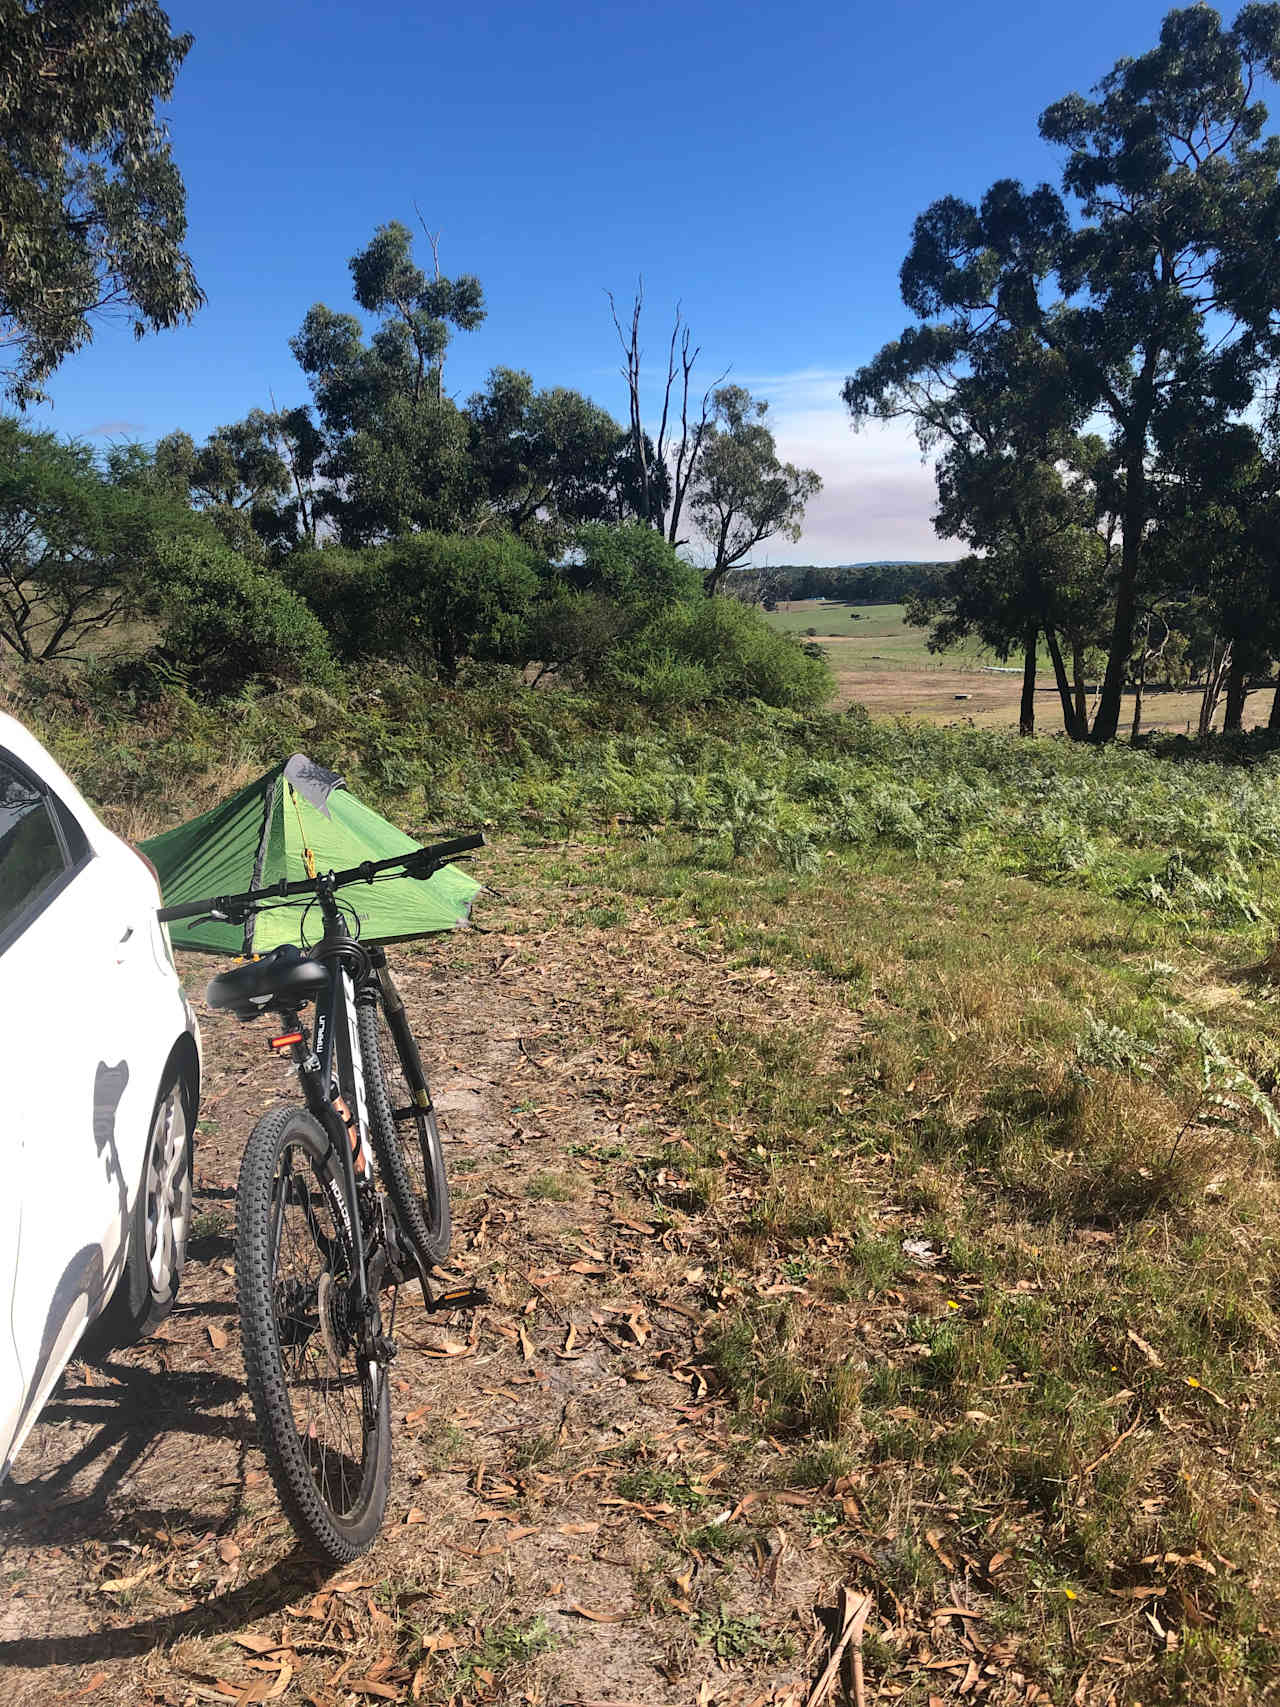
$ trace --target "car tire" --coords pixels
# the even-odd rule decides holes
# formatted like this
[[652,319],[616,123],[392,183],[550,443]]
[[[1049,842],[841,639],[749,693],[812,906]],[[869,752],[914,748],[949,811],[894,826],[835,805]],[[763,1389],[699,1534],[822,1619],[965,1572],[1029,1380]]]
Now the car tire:
[[152,1333],[170,1314],[179,1289],[192,1213],[193,1125],[190,1091],[177,1064],[171,1064],[156,1100],[144,1160],[143,1170],[130,1220],[124,1266],[108,1304],[84,1336],[84,1348],[90,1355],[130,1344]]

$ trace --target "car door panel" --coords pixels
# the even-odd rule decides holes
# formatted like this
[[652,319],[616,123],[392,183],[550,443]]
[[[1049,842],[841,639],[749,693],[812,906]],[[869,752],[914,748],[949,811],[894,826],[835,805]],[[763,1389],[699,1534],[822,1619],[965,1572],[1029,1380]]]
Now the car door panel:
[[[16,1432],[20,1438],[93,1311],[101,1304],[108,1262],[119,1242],[127,1190],[114,1127],[129,1078],[129,1064],[120,1047],[124,1017],[107,984],[112,914],[109,871],[86,847],[68,851],[66,870],[25,912],[7,917],[0,959],[0,1079],[10,1103],[8,1166],[18,1209],[7,1261],[10,1337],[22,1389]],[[0,819],[0,851],[13,849],[18,834],[35,843],[11,811]],[[11,807],[18,773],[0,757],[0,777],[6,777]],[[12,1456],[14,1427],[10,1421],[10,1440],[0,1439],[0,1455]],[[45,790],[45,805],[52,816],[57,806]]]
[[109,958],[109,895],[101,862],[93,859],[6,955],[5,985],[22,991],[20,1011],[9,1014],[2,1048],[18,1072],[4,1072],[5,1080],[25,1079],[26,1101],[19,1138],[22,1215],[13,1302],[13,1325],[18,1354],[28,1388],[39,1388],[51,1361],[57,1360],[100,1304],[109,1267],[117,1257],[131,1189],[122,1158],[118,1130],[133,1072],[122,1042],[122,1015],[104,964]]
[[158,1092],[174,1052],[180,1053],[193,1098],[198,1093],[199,1035],[155,912],[160,899],[153,871],[99,820],[57,764],[22,727],[0,712],[0,1104],[6,1115],[6,1190],[0,1193],[0,1477],[7,1469],[87,1323],[107,1301],[122,1270]]

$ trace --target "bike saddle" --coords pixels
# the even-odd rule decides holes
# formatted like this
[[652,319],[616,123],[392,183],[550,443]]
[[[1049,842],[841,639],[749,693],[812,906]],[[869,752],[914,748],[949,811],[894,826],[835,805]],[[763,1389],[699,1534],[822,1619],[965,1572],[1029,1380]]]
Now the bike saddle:
[[295,1007],[316,999],[329,988],[329,973],[323,965],[308,957],[298,946],[285,944],[256,959],[218,973],[207,986],[206,1001],[211,1008],[233,1011],[243,1018],[253,1018],[270,1007],[280,1005]]

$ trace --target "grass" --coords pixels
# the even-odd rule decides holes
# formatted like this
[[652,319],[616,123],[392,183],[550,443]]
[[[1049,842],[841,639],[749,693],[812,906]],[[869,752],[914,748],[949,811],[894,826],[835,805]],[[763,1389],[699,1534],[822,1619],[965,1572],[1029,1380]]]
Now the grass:
[[927,651],[927,629],[906,624],[904,604],[856,604],[833,601],[804,601],[766,614],[766,621],[778,631],[804,638],[839,640],[841,655],[864,664],[875,663],[879,668],[917,669],[968,668],[1005,663],[976,641],[960,644],[939,655]]
[[[1013,1561],[992,1585],[993,1604],[1024,1633],[1051,1688],[1066,1682],[1073,1642],[1095,1620],[1098,1640],[1149,1673],[1153,1700],[1194,1688],[1199,1700],[1228,1699],[1238,1680],[1265,1678],[1280,1657],[1274,1630],[1280,1577],[1273,1444],[1280,1431],[1272,1257],[1278,1224],[1274,1138],[1246,1100],[1210,1123],[1203,1060],[1174,1017],[1207,1018],[1199,993],[1212,981],[1212,1026],[1242,1058],[1269,1075],[1280,1038],[1274,999],[1240,984],[1224,994],[1212,962],[1227,945],[1096,896],[1045,891],[1023,879],[984,871],[952,879],[944,898],[912,861],[882,860],[874,871],[831,870],[795,884],[783,919],[764,882],[741,879],[730,910],[718,875],[650,862],[639,879],[752,961],[800,969],[821,982],[833,1017],[857,1001],[862,1035],[832,1061],[813,1025],[738,1026],[731,1041],[713,1017],[672,1031],[637,1021],[686,1143],[679,1164],[690,1174],[720,1168],[714,1208],[743,1302],[722,1313],[704,1355],[745,1421],[808,1452],[821,1442],[862,1470],[867,1529],[889,1533],[910,1509],[944,1509],[946,1541],[986,1568],[993,1519]],[[1138,1616],[1116,1622],[1117,1593],[1153,1579],[1178,1642],[1157,1655]],[[934,1556],[903,1541],[888,1569],[893,1592],[926,1602],[937,1588]],[[752,1301],[797,1257],[815,1264],[803,1306]],[[901,1254],[899,1233],[931,1240],[943,1256],[937,1268],[918,1270]],[[1157,996],[1143,967],[1154,938],[1178,970]],[[857,960],[858,976],[832,980],[825,968]]]
[[[944,725],[956,724],[1007,731],[1018,728],[1021,685],[1020,655],[1003,659],[971,638],[935,655],[927,649],[927,629],[907,625],[902,604],[858,605],[832,601],[801,601],[765,615],[772,628],[819,644],[835,674],[837,704],[860,704],[877,717],[910,717]],[[1149,690],[1144,701],[1143,728],[1188,733],[1197,726],[1201,692]],[[1042,731],[1061,730],[1061,713],[1049,656],[1040,648],[1035,716]],[[1271,692],[1257,689],[1248,697],[1244,721],[1248,727],[1267,721]],[[1132,716],[1133,696],[1125,695],[1120,727],[1128,729]]]
[[526,1186],[526,1194],[532,1199],[539,1201],[564,1202],[572,1198],[573,1190],[569,1183],[560,1176],[549,1172],[540,1172],[529,1179]]
[[664,1504],[686,1511],[699,1511],[707,1502],[707,1495],[693,1484],[690,1478],[683,1473],[647,1468],[641,1468],[624,1473],[618,1480],[617,1490],[621,1497],[642,1504]]
[[[538,869],[565,939],[580,929],[589,966],[597,895],[626,895],[646,951],[600,1013],[612,1047],[653,1095],[655,1116],[638,1174],[718,1265],[700,1364],[743,1428],[771,1446],[760,1473],[774,1487],[850,1490],[855,1518],[823,1505],[813,1534],[838,1555],[845,1546],[923,1627],[963,1570],[989,1629],[1015,1643],[1020,1667],[1054,1698],[1070,1698],[1090,1654],[1144,1703],[1251,1701],[1280,1666],[1280,1429],[1277,1124],[1270,1091],[1280,1079],[1280,998],[1258,967],[1274,939],[1279,891],[1270,760],[1253,769],[902,731],[873,738],[847,772],[863,788],[882,757],[886,787],[865,839],[815,838],[816,863],[790,870],[778,843],[735,858],[732,841],[682,833],[583,842],[570,858],[545,852]],[[821,798],[845,762],[830,751],[804,773],[775,771],[772,811]],[[633,1470],[635,1496],[675,1504],[669,1471]],[[909,1676],[886,1647],[879,1674],[900,1686]],[[711,1553],[705,1522],[685,1542]]]
[[[843,717],[727,712],[719,723],[619,729],[561,701],[547,708],[454,708],[472,731],[441,744],[430,708],[335,733],[320,705],[284,738],[342,766],[404,822],[488,822],[499,834],[487,873],[554,968],[574,1053],[587,1041],[622,1070],[599,1093],[617,1097],[623,1166],[678,1231],[706,1318],[696,1367],[747,1441],[763,1496],[810,1489],[824,1518],[814,1536],[903,1628],[923,1633],[963,1579],[986,1640],[1012,1643],[1019,1670],[1053,1700],[1072,1700],[1087,1667],[1103,1668],[1119,1700],[1229,1707],[1259,1698],[1280,1669],[1280,1267],[1280,1141],[1272,1098],[1280,1076],[1280,997],[1264,966],[1280,920],[1280,763],[1263,746],[1102,752]],[[195,763],[209,780],[228,731],[183,725],[131,731],[128,748],[91,754],[100,794],[125,775],[125,810],[159,811],[157,789]],[[616,1481],[621,1497],[676,1508],[683,1535],[710,1542],[704,1492],[682,1472],[636,1460]],[[915,1688],[909,1651],[871,1640],[867,1664],[878,1687]],[[728,1662],[751,1636],[709,1613],[703,1641]],[[571,1187],[549,1172],[529,1187],[552,1203]],[[59,731],[72,760],[93,731]]]

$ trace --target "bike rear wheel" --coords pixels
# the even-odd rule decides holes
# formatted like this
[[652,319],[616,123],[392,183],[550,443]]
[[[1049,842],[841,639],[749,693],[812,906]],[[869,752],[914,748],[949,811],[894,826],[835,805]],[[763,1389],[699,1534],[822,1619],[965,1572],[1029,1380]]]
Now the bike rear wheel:
[[443,1151],[426,1075],[399,994],[384,971],[377,982],[378,1000],[359,1003],[357,1021],[369,1105],[371,1137],[381,1177],[405,1233],[418,1248],[425,1268],[446,1261],[451,1243],[451,1206]]
[[355,1295],[352,1288],[355,1206],[348,1200],[343,1172],[319,1123],[303,1109],[284,1109],[265,1116],[249,1138],[240,1172],[237,1197],[236,1279],[246,1377],[268,1465],[278,1495],[299,1537],[325,1559],[343,1565],[368,1549],[379,1530],[388,1496],[391,1449],[386,1372],[359,1356]]

